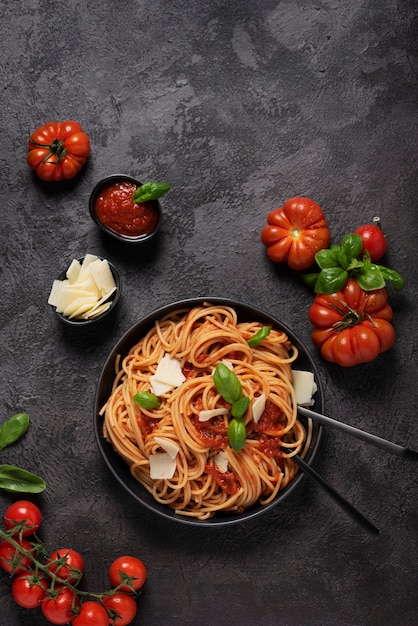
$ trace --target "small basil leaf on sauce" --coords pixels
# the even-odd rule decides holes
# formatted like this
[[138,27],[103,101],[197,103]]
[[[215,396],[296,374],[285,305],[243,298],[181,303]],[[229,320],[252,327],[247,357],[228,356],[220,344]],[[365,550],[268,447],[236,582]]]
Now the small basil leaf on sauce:
[[255,347],[257,346],[269,335],[271,328],[270,326],[263,326],[260,330],[251,337],[247,342],[250,347]]
[[132,198],[134,203],[141,203],[157,199],[169,191],[170,185],[166,183],[152,182],[147,182],[142,185],[133,193]]
[[235,452],[239,452],[243,447],[245,443],[246,437],[246,430],[244,421],[240,419],[233,418],[230,423],[228,427],[228,436],[229,442],[232,448]]
[[16,441],[24,434],[25,434],[29,426],[29,415],[25,413],[20,413],[13,416],[4,423],[0,429],[0,451],[2,450]]
[[4,465],[0,465],[0,488],[8,492],[29,493],[39,493],[45,490],[46,484],[42,478],[28,471],[12,465],[2,464]]
[[231,370],[223,363],[219,363],[217,366],[213,375],[213,380],[217,390],[226,402],[233,404],[242,398],[242,389],[241,384],[235,373]]
[[152,393],[146,391],[142,391],[134,395],[133,400],[142,408],[147,409],[151,409],[158,408],[161,403],[159,399]]
[[242,418],[247,410],[250,403],[250,399],[247,397],[242,397],[241,399],[233,403],[231,409],[231,415],[235,418]]

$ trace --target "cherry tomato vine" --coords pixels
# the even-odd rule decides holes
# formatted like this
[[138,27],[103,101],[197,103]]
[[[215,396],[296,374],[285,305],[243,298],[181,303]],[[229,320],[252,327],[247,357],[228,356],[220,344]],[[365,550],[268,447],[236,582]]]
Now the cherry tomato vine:
[[5,529],[0,529],[0,565],[12,578],[12,595],[17,605],[30,609],[40,608],[46,620],[54,624],[67,624],[71,623],[75,626],[102,625],[124,626],[131,623],[137,612],[137,597],[147,578],[147,571],[143,562],[138,558],[131,556],[121,556],[114,560],[109,567],[110,588],[102,592],[83,591],[79,586],[83,576],[84,564],[82,556],[75,549],[61,548],[50,553],[36,533],[41,524],[42,518],[39,508],[33,502],[22,500],[9,505],[3,517]]

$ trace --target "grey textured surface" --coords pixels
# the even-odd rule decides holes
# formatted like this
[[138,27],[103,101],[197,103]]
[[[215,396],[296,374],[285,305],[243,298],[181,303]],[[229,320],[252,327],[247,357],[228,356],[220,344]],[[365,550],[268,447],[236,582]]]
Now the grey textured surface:
[[[378,539],[369,538],[309,481],[280,508],[244,526],[200,531],[160,520],[139,506],[119,488],[99,455],[92,426],[95,386],[107,355],[120,336],[145,313],[179,298],[205,295],[234,297],[262,308],[289,326],[311,348],[324,379],[327,413],[401,444],[417,447],[416,247],[418,174],[417,83],[417,12],[415,0],[317,0],[169,1],[3,1],[0,30],[1,68],[1,232],[0,378],[1,422],[17,411],[28,411],[33,421],[23,443],[2,452],[2,462],[18,462],[47,478],[48,490],[36,499],[44,514],[42,537],[51,549],[70,544],[85,556],[87,587],[105,589],[109,563],[121,553],[135,553],[148,564],[149,576],[134,624],[219,626],[233,622],[250,626],[372,626],[418,623],[417,544],[417,467],[336,432],[326,431],[315,467],[382,530]],[[408,285],[401,295],[391,295],[397,339],[394,348],[371,364],[345,370],[322,361],[311,345],[307,312],[313,295],[289,272],[270,263],[258,237],[268,212],[292,195],[308,195],[324,207],[334,242],[358,225],[380,214],[390,244],[385,263],[403,273]],[[120,171],[142,179],[170,181],[172,189],[162,202],[164,221],[157,243],[147,254],[127,252],[103,237],[88,216],[88,195],[99,177]],[[59,324],[46,303],[52,281],[71,259],[88,252],[107,256],[121,271],[123,294],[116,319],[99,332],[75,333]],[[80,176],[63,185],[42,184],[25,165],[27,137],[42,122],[76,118],[92,139],[92,155]],[[44,626],[42,615],[15,606],[6,574],[0,577],[0,626]],[[14,498],[0,492],[1,509]]]

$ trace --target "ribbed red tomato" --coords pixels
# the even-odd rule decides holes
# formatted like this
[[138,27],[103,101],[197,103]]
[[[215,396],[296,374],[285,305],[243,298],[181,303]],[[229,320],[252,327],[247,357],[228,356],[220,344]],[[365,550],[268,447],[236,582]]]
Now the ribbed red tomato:
[[355,279],[348,279],[342,291],[330,295],[318,294],[309,310],[309,318],[314,327],[312,334],[312,340],[315,346],[320,348],[322,357],[329,361],[337,363],[342,366],[347,367],[372,361],[381,353],[387,350],[393,345],[395,338],[395,332],[391,322],[393,313],[391,307],[388,303],[388,294],[385,288],[372,291],[366,291],[362,290]]
[[48,122],[31,134],[28,147],[27,162],[30,167],[35,170],[40,179],[46,181],[57,181],[74,177],[84,165],[90,152],[90,143],[89,139],[78,122],[71,120],[63,122]]
[[261,239],[267,250],[267,254],[273,262],[286,262],[290,268],[299,271],[306,269],[313,265],[316,253],[320,250],[328,247],[330,240],[330,234],[324,214],[320,206],[311,199],[304,197],[294,197],[287,200],[283,206],[272,211],[268,215],[267,220],[268,224],[261,230]]

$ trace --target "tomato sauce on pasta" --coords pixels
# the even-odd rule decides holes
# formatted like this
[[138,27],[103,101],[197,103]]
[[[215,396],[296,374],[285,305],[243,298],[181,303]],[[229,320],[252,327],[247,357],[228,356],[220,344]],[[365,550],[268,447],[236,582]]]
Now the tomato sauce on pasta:
[[[179,514],[202,520],[209,519],[218,512],[239,513],[257,504],[266,505],[293,479],[298,470],[291,457],[298,452],[303,457],[309,448],[311,437],[310,422],[306,430],[297,417],[297,405],[292,382],[292,364],[299,354],[284,332],[273,328],[258,346],[250,347],[247,341],[263,327],[258,321],[238,322],[236,311],[232,307],[206,304],[188,309],[179,309],[158,320],[145,336],[133,346],[125,357],[117,360],[112,392],[102,409],[104,436],[129,466],[132,474],[153,496],[157,502],[169,506]],[[227,362],[240,381],[244,395],[251,400],[244,417],[246,433],[245,446],[236,453],[229,444],[227,432],[230,416],[227,412],[204,421],[199,420],[200,411],[230,407],[220,395],[214,383],[213,371],[220,362]],[[185,379],[180,385],[159,396],[160,406],[152,409],[141,408],[133,399],[136,393],[151,390],[150,378],[154,375],[161,360],[166,354],[179,361]],[[161,452],[161,440],[173,442],[178,448],[172,478],[151,479],[150,457]],[[266,399],[265,409],[256,423],[252,411],[253,402],[263,393]],[[228,467],[219,467],[217,461],[219,452],[223,453]]]

